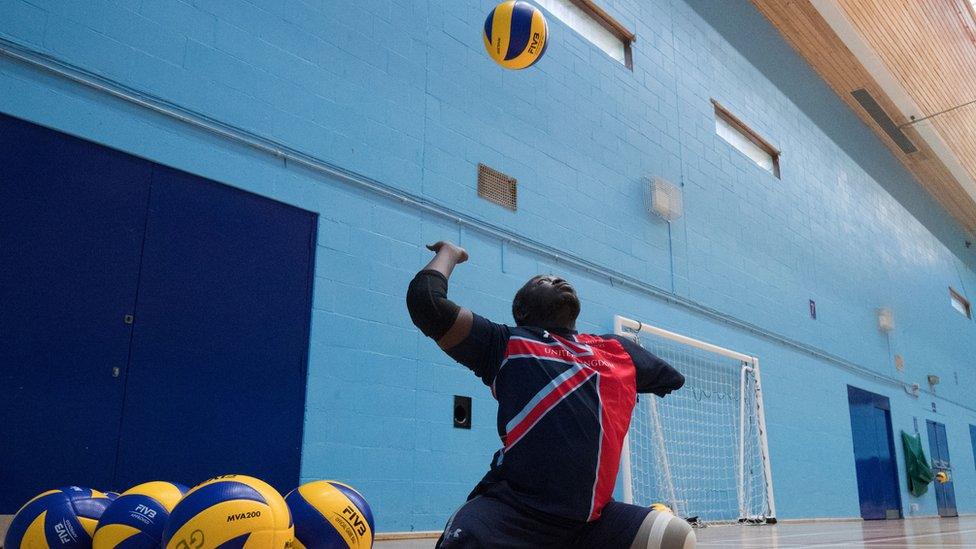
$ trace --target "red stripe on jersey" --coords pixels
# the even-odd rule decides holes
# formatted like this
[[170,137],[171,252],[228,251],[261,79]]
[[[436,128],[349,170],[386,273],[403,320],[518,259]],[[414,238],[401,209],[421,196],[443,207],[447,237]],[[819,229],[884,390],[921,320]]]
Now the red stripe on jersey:
[[[589,521],[597,520],[604,506],[610,501],[615,485],[623,442],[629,428],[631,416],[636,399],[636,371],[632,359],[623,347],[618,341],[593,338],[591,342],[598,343],[601,357],[607,359],[608,366],[604,366],[602,361],[591,362],[602,377],[597,385],[600,404],[601,441]],[[590,336],[580,336],[580,343],[589,343]]]

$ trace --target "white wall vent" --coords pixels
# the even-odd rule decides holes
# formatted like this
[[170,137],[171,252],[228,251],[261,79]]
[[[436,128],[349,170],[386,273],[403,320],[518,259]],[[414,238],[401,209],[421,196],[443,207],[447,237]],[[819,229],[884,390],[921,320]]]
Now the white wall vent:
[[683,201],[681,188],[667,180],[659,177],[651,178],[644,179],[644,198],[645,208],[648,212],[658,216],[668,222],[674,221],[683,215]]
[[892,310],[888,308],[878,309],[878,327],[883,332],[891,332],[894,328],[894,319]]

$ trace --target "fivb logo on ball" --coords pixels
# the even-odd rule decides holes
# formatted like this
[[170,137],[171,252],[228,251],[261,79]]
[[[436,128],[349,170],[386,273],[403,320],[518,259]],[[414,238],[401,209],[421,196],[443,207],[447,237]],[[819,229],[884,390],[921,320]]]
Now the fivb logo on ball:
[[153,524],[156,514],[155,510],[143,504],[138,504],[132,512],[130,512],[130,516],[146,524]]
[[53,525],[54,530],[62,544],[65,544],[77,541],[77,534],[68,519],[65,519]]
[[347,505],[341,512],[335,515],[339,520],[332,523],[337,524],[344,529],[349,537],[356,539],[358,544],[361,537],[365,535],[368,529],[366,521],[361,517],[359,512],[351,505]]

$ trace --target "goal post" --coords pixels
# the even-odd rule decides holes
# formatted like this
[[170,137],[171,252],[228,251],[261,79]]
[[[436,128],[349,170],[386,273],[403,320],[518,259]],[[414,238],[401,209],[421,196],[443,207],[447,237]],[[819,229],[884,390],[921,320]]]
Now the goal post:
[[614,322],[614,333],[631,338],[679,370],[687,379],[684,387],[662,399],[650,394],[641,395],[635,409],[621,460],[624,502],[642,505],[663,501],[683,518],[697,518],[703,524],[741,523],[774,523],[776,518],[758,358],[617,315]]

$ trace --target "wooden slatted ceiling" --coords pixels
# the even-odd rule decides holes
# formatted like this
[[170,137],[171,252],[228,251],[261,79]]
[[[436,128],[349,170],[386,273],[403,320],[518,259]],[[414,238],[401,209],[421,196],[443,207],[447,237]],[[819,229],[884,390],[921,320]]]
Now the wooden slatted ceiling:
[[[838,0],[850,19],[924,113],[906,113],[918,117],[946,109],[976,98],[976,46],[970,39],[964,12],[957,12],[954,0]],[[785,39],[880,138],[932,196],[969,232],[976,233],[976,204],[914,129],[907,127],[905,133],[919,149],[918,153],[905,154],[887,137],[850,95],[853,90],[864,88],[872,95],[897,124],[909,122],[835,33],[808,0],[751,0],[757,8],[777,28]],[[976,175],[976,105],[920,123],[933,125],[970,173]],[[964,61],[949,58],[967,57]]]
[[[872,49],[880,55],[893,75],[923,112],[913,114],[918,118],[963,104],[976,99],[976,45],[970,40],[965,23],[971,21],[969,11],[955,0],[930,0],[905,2],[870,0],[838,0],[848,18],[862,34]],[[971,176],[976,176],[976,142],[972,130],[976,125],[976,106],[970,106],[919,123],[931,124],[943,137]]]

